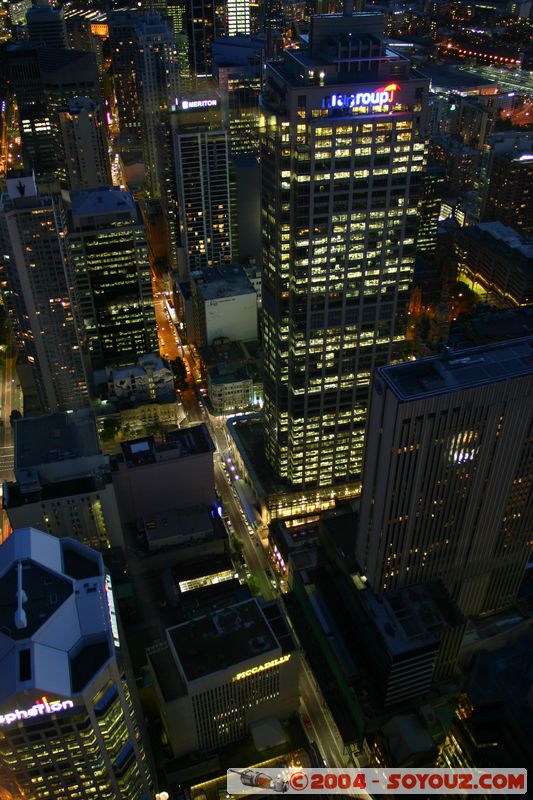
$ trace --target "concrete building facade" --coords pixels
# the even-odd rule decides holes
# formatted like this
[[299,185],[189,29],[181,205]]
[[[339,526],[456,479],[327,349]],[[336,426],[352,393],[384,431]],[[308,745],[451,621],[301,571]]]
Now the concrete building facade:
[[503,608],[515,600],[532,547],[533,509],[533,336],[379,369],[375,377],[368,428],[356,558],[371,587],[378,593],[440,578],[463,615],[473,616]]

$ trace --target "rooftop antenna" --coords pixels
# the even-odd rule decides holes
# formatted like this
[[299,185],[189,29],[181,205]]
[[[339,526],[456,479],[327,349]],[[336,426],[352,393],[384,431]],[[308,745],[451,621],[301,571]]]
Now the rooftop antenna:
[[27,627],[27,617],[26,612],[23,607],[23,604],[27,602],[27,597],[26,593],[22,587],[22,561],[19,559],[17,567],[17,609],[16,609],[14,622],[17,629],[23,629]]

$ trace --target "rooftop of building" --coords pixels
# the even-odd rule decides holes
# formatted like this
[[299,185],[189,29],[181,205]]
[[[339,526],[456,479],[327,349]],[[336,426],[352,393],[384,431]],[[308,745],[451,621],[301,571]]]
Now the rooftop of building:
[[533,674],[531,666],[531,654],[533,650],[533,629],[530,628],[528,633],[512,641],[508,641],[505,646],[496,650],[484,650],[475,655],[467,687],[467,693],[475,708],[480,707],[494,707],[499,705],[512,720],[517,734],[522,736],[525,742],[533,742]]
[[498,221],[490,221],[471,226],[466,226],[460,230],[460,238],[468,237],[480,242],[484,242],[492,249],[496,248],[496,252],[500,252],[505,256],[515,259],[519,259],[517,263],[523,268],[533,271],[533,238],[525,237],[514,229]]
[[81,409],[73,412],[60,412],[47,415],[19,419],[15,423],[14,470],[25,469],[61,461],[100,454],[100,448],[95,417],[91,409]]
[[460,616],[440,583],[430,583],[387,592],[381,595],[376,595],[369,589],[362,590],[358,596],[366,606],[381,637],[388,651],[394,655],[403,653],[423,645],[438,643],[444,629],[462,623]]
[[255,291],[243,267],[237,264],[228,264],[191,273],[198,292],[205,301],[221,299],[242,295],[255,294]]
[[68,479],[62,479],[51,481],[42,481],[35,469],[18,471],[18,480],[14,482],[5,482],[2,500],[4,509],[11,509],[30,503],[39,503],[79,495],[84,495],[101,491],[110,483],[111,479],[108,465],[103,464],[101,469],[85,476]]
[[[71,697],[81,691],[112,655],[112,637],[110,616],[108,612],[103,562],[99,554],[71,539],[55,537],[32,528],[17,529],[0,547],[0,662],[2,666],[2,680],[0,686],[0,706],[16,702],[13,698],[34,689],[53,696]],[[21,588],[19,592],[19,563],[21,567]]]
[[480,74],[473,74],[462,70],[454,66],[446,65],[425,64],[418,67],[419,71],[431,80],[431,85],[434,90],[442,89],[449,92],[454,93],[488,87],[496,85],[495,81],[491,80]]
[[492,343],[469,349],[453,352],[396,365],[381,367],[377,370],[374,391],[382,391],[380,379],[386,383],[400,401],[409,401],[432,396],[466,390],[479,386],[533,375],[533,335],[525,338]]
[[129,469],[157,462],[166,454],[172,454],[174,458],[183,458],[200,454],[214,452],[214,445],[208,430],[204,424],[189,427],[166,432],[163,443],[156,441],[153,436],[148,436],[121,443],[121,453],[113,456],[114,461],[124,462]]
[[90,190],[78,190],[70,192],[71,204],[71,212],[76,224],[84,217],[92,218],[100,215],[119,214],[127,212],[131,215],[136,214],[136,203],[132,195],[118,187],[104,185]]
[[143,518],[142,523],[149,549],[154,549],[172,544],[179,544],[203,538],[212,538],[214,533],[213,521],[207,508],[198,506],[198,507],[183,508],[179,510],[170,509]]
[[533,335],[533,307],[498,309],[486,305],[483,307],[477,306],[472,315],[460,315],[450,328],[450,342],[454,346],[458,346],[462,349],[467,346],[479,346],[490,342]]
[[[294,649],[294,644],[279,610],[267,616],[267,607],[262,607],[256,599],[250,599],[222,610],[217,611],[172,628],[167,631],[168,638],[174,648],[188,681],[196,680],[212,673],[256,659],[260,656],[268,660],[268,655],[276,651],[289,652]],[[280,630],[282,642],[274,634],[271,623],[275,623]]]
[[266,41],[266,35],[262,34],[249,36],[240,34],[239,35],[215,38],[213,40],[212,47],[214,64],[218,67],[252,67],[255,69],[260,68],[260,58],[265,49]]

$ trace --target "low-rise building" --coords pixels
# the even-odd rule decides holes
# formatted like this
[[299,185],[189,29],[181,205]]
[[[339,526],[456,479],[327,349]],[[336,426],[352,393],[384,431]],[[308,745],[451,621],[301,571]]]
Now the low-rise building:
[[298,708],[299,652],[277,602],[261,603],[256,599],[250,599],[219,611],[212,612],[166,630],[166,647],[149,653],[149,663],[153,675],[162,720],[174,756],[200,750],[214,750],[245,738],[260,723],[270,718],[281,720],[289,718]]
[[213,457],[214,445],[206,426],[202,424],[193,427],[167,432],[163,441],[156,441],[152,435],[121,443],[121,451],[112,457],[113,480],[122,521],[126,523],[134,523],[141,518],[172,508],[177,509],[195,506],[214,508],[216,504]]
[[214,340],[222,337],[237,341],[257,340],[258,323],[257,300],[255,291],[243,267],[235,264],[228,264],[191,273],[191,292],[193,304],[193,331],[189,332],[189,337],[199,347],[212,344]]
[[214,413],[221,415],[229,415],[237,412],[256,409],[261,406],[263,401],[262,380],[260,373],[260,365],[261,353],[259,343],[255,341],[247,342],[233,342],[226,338],[213,340],[213,345],[199,349],[209,399]]

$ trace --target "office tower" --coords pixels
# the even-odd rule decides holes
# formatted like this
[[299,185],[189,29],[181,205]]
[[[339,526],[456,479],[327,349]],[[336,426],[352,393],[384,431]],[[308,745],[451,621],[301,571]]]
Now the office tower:
[[133,11],[121,11],[109,14],[109,26],[111,53],[118,109],[121,128],[132,133],[142,139],[143,156],[147,178],[147,186],[152,196],[158,197],[160,193],[158,161],[157,130],[162,118],[179,93],[178,76],[178,49],[173,33],[158,13],[139,14]]
[[53,196],[39,196],[32,172],[8,172],[7,191],[0,199],[0,235],[2,259],[1,293],[18,354],[17,369],[25,398],[26,412],[41,413],[80,408],[88,405],[87,379],[84,361],[84,341],[77,324],[64,242],[66,230],[64,210],[58,198]]
[[188,272],[232,261],[230,189],[228,150],[228,136],[223,124],[220,98],[216,90],[208,94],[194,95],[187,98],[180,98],[180,105],[171,115],[171,122],[177,204],[179,211],[179,230]]
[[94,188],[100,185],[111,183],[111,173],[104,125],[97,104],[89,98],[81,97],[72,100],[63,108],[59,112],[59,122],[65,158],[66,178],[69,189],[73,190]]
[[[252,724],[268,718],[288,719],[298,708],[299,653],[286,621],[276,601],[261,603],[256,599],[250,599],[167,629],[165,647],[153,648],[148,657],[162,720],[174,757],[199,750],[214,750],[245,738]],[[182,691],[176,692],[174,686],[182,686]]]
[[346,13],[312,17],[308,49],[285,52],[283,62],[267,65],[261,101],[265,127],[261,153],[263,248],[263,336],[265,352],[265,424],[267,457],[278,476],[294,486],[323,487],[349,482],[354,488],[361,476],[364,433],[372,369],[404,355],[406,305],[412,278],[417,230],[417,211],[426,159],[424,137],[427,80],[411,74],[409,61],[388,48],[383,39],[383,16],[373,13]]
[[158,167],[158,155],[157,132],[163,113],[167,112],[179,94],[178,77],[178,56],[176,42],[173,35],[159,14],[151,13],[143,16],[136,29],[137,57],[136,73],[141,114],[141,125],[144,162],[150,194],[154,197],[160,197],[160,181]]
[[19,112],[19,126],[25,162],[39,175],[64,174],[65,166],[62,150],[58,145],[60,138],[58,112],[73,97],[88,96],[101,107],[101,100],[98,71],[94,53],[56,48],[39,47],[29,44],[8,46],[8,63],[12,86]]
[[128,363],[138,356],[158,350],[158,341],[151,283],[151,277],[145,229],[138,206],[130,194],[120,189],[107,186],[92,190],[72,192],[66,241],[78,311],[84,327],[93,369],[115,364]]
[[438,223],[445,182],[445,176],[443,170],[437,166],[432,166],[427,169],[423,181],[422,197],[419,206],[419,229],[417,243],[417,252],[429,255],[435,253],[437,242],[437,233]]
[[227,29],[225,17],[225,4],[220,0],[187,0],[187,33],[189,44],[189,62],[194,86],[199,87],[198,79],[209,78],[212,74],[212,44],[215,37],[222,36],[227,33]]
[[140,16],[133,11],[113,11],[108,14],[109,40],[114,86],[121,131],[128,131],[140,137],[141,125],[141,115],[136,76],[137,56],[137,50],[136,31]]
[[265,43],[265,36],[238,36],[216,39],[213,43],[213,72],[221,91],[227,100],[229,123],[230,155],[242,153],[259,152],[260,138],[260,124],[259,97],[261,89],[261,76]]
[[249,0],[227,0],[226,4],[227,24],[227,36],[248,35],[251,33],[250,16],[250,5]]
[[187,33],[187,25],[186,0],[167,0],[167,6],[165,14],[166,18],[170,23],[176,41],[180,92],[189,92],[192,88],[192,80],[189,56],[189,43]]
[[369,420],[356,554],[357,560],[371,587],[378,592],[441,578],[463,615],[470,616],[497,610],[515,601],[532,546],[533,506],[533,405],[530,400],[533,386],[533,337],[525,337],[376,370]]
[[3,505],[12,528],[36,527],[58,537],[69,536],[88,546],[103,550],[113,546],[123,546],[122,529],[112,481],[109,457],[101,454],[94,412],[88,409],[20,419],[15,424],[14,467],[15,481],[3,483]]
[[457,260],[458,278],[463,281],[481,298],[499,307],[520,306],[530,306],[533,302],[533,238],[521,236],[514,228],[508,227],[499,222],[487,222],[477,225],[464,226],[456,230],[454,248]]
[[12,783],[26,800],[69,800],[74,797],[84,800],[149,800],[153,795],[151,778],[133,703],[123,670],[123,643],[117,625],[110,582],[105,573],[101,555],[69,538],[58,539],[33,528],[15,530],[0,548],[0,659],[3,667],[0,693],[0,768],[3,788]]
[[29,37],[29,41],[33,44],[50,48],[63,49],[68,47],[68,42],[63,8],[54,8],[48,4],[47,0],[37,0],[32,7],[28,9],[26,16],[27,26]]
[[488,171],[488,184],[483,217],[484,221],[498,221],[507,226],[514,228],[521,234],[525,236],[533,236],[533,145],[528,152],[505,152],[500,154],[496,151],[490,156]]

